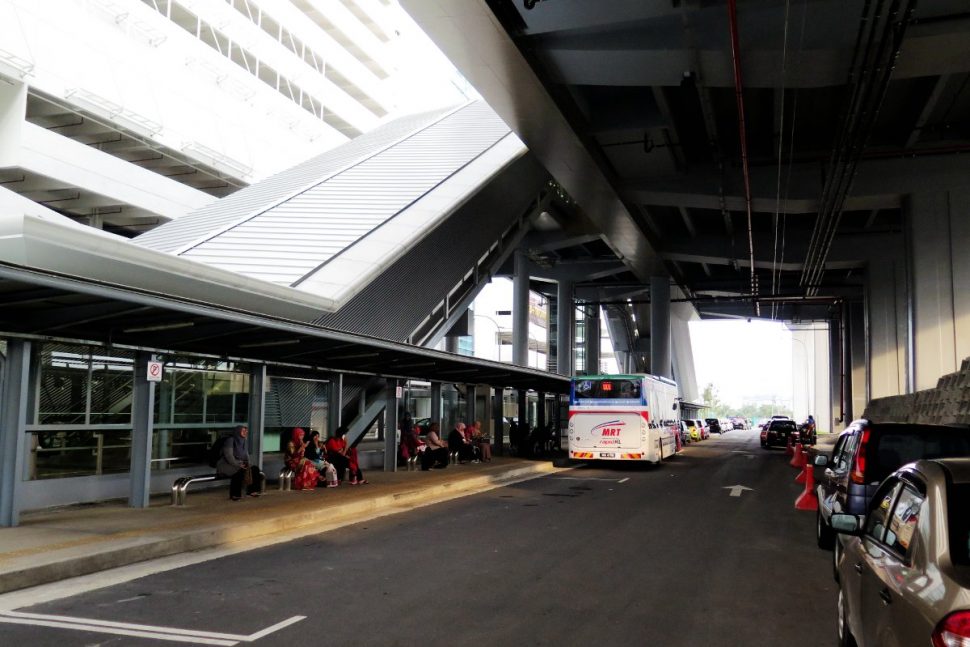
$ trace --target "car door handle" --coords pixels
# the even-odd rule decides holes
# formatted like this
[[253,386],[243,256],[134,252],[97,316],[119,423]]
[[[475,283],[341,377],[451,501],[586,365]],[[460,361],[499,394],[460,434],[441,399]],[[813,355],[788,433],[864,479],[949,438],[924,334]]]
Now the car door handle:
[[879,595],[885,605],[888,605],[892,603],[892,597],[890,592],[887,588],[883,588],[879,593]]
[[857,562],[859,563],[854,564],[854,568],[857,573],[862,574],[863,572],[863,566],[861,562]]

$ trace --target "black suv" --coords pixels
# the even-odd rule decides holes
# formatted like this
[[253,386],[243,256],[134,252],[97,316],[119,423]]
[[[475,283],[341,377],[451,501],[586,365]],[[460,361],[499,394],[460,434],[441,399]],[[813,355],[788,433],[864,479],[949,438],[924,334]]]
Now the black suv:
[[789,419],[772,419],[766,423],[761,432],[761,445],[764,449],[776,445],[787,446],[789,437],[797,435],[797,430],[795,422]]
[[825,469],[821,475],[816,474],[818,503],[817,522],[817,543],[820,548],[836,550],[836,560],[840,546],[829,523],[833,513],[860,515],[865,514],[869,502],[882,481],[902,465],[921,459],[970,456],[970,428],[966,425],[953,426],[894,423],[874,423],[864,418],[852,422],[840,435],[830,456],[820,454],[815,457],[814,464]]

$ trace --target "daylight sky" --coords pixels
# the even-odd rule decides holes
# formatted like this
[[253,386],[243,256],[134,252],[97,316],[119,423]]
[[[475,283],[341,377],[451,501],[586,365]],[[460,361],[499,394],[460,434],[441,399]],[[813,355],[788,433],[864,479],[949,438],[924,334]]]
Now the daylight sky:
[[709,383],[714,383],[721,400],[739,406],[749,402],[772,402],[790,404],[792,395],[791,334],[782,323],[754,320],[750,322],[743,320],[694,321],[689,324],[699,392]]

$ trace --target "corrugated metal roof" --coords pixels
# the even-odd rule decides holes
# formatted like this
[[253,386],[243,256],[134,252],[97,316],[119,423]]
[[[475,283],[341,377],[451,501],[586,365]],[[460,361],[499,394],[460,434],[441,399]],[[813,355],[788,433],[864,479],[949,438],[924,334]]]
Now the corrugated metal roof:
[[425,128],[453,110],[451,108],[426,112],[397,119],[353,140],[280,173],[243,189],[190,214],[160,226],[133,239],[137,244],[154,249],[175,253],[203,240],[217,232],[254,215],[350,166],[390,146],[411,134]]
[[346,248],[406,208],[509,134],[509,129],[485,103],[476,102],[466,106],[375,154],[362,160],[275,204],[184,251],[180,255],[211,265],[282,285],[294,285]]

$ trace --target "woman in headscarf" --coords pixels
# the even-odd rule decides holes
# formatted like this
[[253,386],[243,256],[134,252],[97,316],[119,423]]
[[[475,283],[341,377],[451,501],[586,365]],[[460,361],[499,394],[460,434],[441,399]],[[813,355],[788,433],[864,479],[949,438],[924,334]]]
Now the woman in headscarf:
[[237,425],[231,438],[223,443],[221,455],[216,465],[217,471],[220,475],[230,477],[230,499],[238,502],[242,497],[242,484],[246,484],[247,494],[252,497],[260,497],[261,485],[261,475],[258,467],[250,464],[246,441],[249,429],[244,425]]
[[312,429],[309,434],[307,448],[306,446],[305,456],[321,474],[325,475],[326,487],[337,487],[337,482],[336,471],[333,465],[327,461],[326,450],[318,431]]
[[346,441],[345,436],[349,430],[346,425],[341,425],[335,430],[334,435],[326,441],[326,447],[328,459],[335,466],[338,483],[344,479],[344,473],[348,469],[350,464],[349,449]]
[[294,428],[284,455],[284,461],[286,465],[294,474],[292,486],[296,490],[311,490],[316,487],[319,477],[319,472],[305,455],[307,443],[304,439],[305,431],[301,428]]

